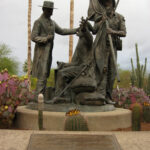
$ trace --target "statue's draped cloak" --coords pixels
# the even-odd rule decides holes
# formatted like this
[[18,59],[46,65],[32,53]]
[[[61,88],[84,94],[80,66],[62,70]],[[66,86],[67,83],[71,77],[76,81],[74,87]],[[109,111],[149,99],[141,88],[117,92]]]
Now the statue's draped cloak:
[[100,4],[98,0],[90,0],[90,2],[88,12],[88,16],[90,19],[90,20],[95,22],[95,26],[98,26],[98,31],[97,31],[95,40],[93,46],[94,55],[95,59],[96,67],[95,71],[96,69],[97,78],[97,82],[100,82],[103,72],[103,70],[105,63],[106,54],[105,50],[106,44],[106,38],[107,34],[106,30],[106,26],[105,22],[96,22],[97,18],[102,17],[102,8],[101,10]]

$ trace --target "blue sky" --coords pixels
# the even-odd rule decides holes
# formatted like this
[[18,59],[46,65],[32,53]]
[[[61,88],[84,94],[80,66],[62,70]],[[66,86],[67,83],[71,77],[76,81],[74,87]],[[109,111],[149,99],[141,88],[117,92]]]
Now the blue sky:
[[[121,0],[117,11],[118,12],[125,16],[127,29],[127,37],[123,39],[123,51],[118,53],[118,62],[123,69],[131,69],[130,60],[131,56],[135,61],[135,43],[138,43],[139,47],[139,52],[141,59],[141,63],[144,63],[144,58],[147,57],[148,59],[148,70],[150,71],[150,41],[149,42],[150,36],[150,14],[149,10],[150,2],[149,0]],[[0,9],[0,16],[1,20],[0,27],[0,42],[8,44],[11,48],[13,52],[12,55],[22,64],[27,57],[27,17],[28,1],[22,0],[1,0]],[[56,61],[61,61],[68,62],[69,40],[69,36],[64,36],[56,35],[54,47],[53,52],[53,62],[52,66],[56,68]],[[55,3],[55,5],[58,9],[54,11],[53,19],[62,27],[69,28],[70,3],[70,0],[53,0]],[[75,22],[73,26],[78,27],[81,16],[87,17],[87,11],[89,3],[89,0],[75,0]],[[42,12],[41,7],[38,7],[38,5],[42,5],[43,0],[33,0],[32,6],[32,27],[34,21],[40,16]],[[78,38],[77,36],[74,36],[74,49],[76,45]],[[34,43],[32,43],[32,56],[33,58]]]

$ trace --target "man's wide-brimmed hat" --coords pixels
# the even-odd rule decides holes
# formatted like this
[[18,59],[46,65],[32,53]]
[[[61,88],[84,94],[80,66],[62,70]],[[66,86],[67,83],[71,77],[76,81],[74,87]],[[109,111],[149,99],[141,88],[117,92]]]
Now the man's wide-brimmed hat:
[[43,6],[39,6],[44,8],[57,9],[55,8],[54,7],[54,2],[50,1],[44,1],[43,4]]

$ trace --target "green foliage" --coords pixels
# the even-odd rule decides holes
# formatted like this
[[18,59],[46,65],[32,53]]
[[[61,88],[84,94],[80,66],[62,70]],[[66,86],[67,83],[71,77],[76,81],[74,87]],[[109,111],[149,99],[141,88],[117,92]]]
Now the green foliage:
[[36,89],[37,78],[35,78],[31,77],[31,89],[34,90]]
[[47,83],[47,87],[54,87],[55,85],[55,69],[51,69],[49,78],[48,79]]
[[[47,87],[54,87],[55,85],[55,70],[53,69],[51,69],[50,75],[47,81]],[[31,78],[31,89],[33,90],[37,89],[36,88],[37,79],[32,77]]]
[[80,114],[75,115],[67,116],[65,122],[65,131],[89,131],[88,127],[87,122],[84,117]]
[[150,104],[146,103],[145,103],[143,107],[143,118],[144,122],[150,123]]
[[[119,84],[119,88],[126,88],[130,87],[131,82],[130,79],[131,72],[129,70],[125,70],[119,69],[120,78],[121,82]],[[118,83],[117,80],[116,80],[114,84],[114,88],[117,88]]]
[[138,46],[136,43],[135,47],[136,45],[136,61],[137,65],[135,70],[133,63],[133,59],[131,57],[131,63],[132,69],[131,80],[132,86],[137,86],[139,88],[144,88],[144,81],[146,72],[147,62],[147,58],[145,58],[145,65],[141,65],[140,62],[138,50]]
[[150,74],[149,74],[145,84],[146,84],[145,89],[146,92],[149,97],[150,95]]
[[5,44],[0,44],[0,72],[5,69],[7,68],[8,71],[11,75],[19,73],[18,72],[19,68],[19,64],[15,59],[15,58],[10,57],[11,51],[11,49]]
[[[25,60],[24,64],[23,65],[23,72],[26,73],[28,72],[28,60]],[[32,69],[32,64],[33,64],[31,60],[31,67]]]
[[140,104],[136,103],[137,104],[134,104],[132,111],[132,130],[135,131],[140,131],[141,129],[141,118],[142,108]]
[[0,58],[3,58],[9,56],[11,52],[10,48],[6,45],[4,44],[0,44]]

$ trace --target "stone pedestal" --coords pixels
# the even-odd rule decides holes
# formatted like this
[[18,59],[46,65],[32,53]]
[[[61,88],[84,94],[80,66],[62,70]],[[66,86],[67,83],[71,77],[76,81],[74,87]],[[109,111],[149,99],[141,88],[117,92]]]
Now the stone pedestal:
[[[116,130],[120,128],[126,128],[131,127],[131,112],[130,110],[122,109],[117,109],[119,108],[115,109],[116,110],[105,112],[82,112],[80,113],[84,116],[87,121],[88,125],[90,131],[109,131]],[[19,106],[17,110],[17,116],[15,124],[17,128],[21,129],[38,130],[38,111],[29,109],[25,106]],[[43,126],[45,130],[56,131],[64,131],[65,117],[65,112],[45,111],[43,113]]]
[[28,150],[121,150],[120,146],[115,136],[113,135],[81,135],[83,134],[78,135],[60,134],[61,135],[43,134],[32,134],[30,140],[28,148]]

